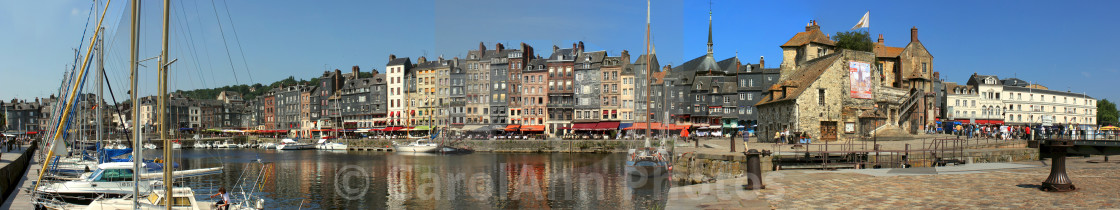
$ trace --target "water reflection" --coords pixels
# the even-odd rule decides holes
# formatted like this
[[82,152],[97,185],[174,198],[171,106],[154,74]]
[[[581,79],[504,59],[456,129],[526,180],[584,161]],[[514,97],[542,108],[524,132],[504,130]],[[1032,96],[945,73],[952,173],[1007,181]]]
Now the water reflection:
[[[243,150],[186,150],[182,151],[183,166],[190,168],[225,166],[225,174],[193,178],[185,181],[202,195],[214,192],[218,186],[241,186],[264,198],[267,209],[283,208],[354,209],[412,208],[423,209],[465,208],[470,209],[513,208],[530,209],[571,208],[646,209],[663,207],[671,183],[667,177],[653,178],[627,176],[624,172],[624,154],[512,154],[478,153],[463,155],[404,155],[393,153],[362,151],[343,153],[311,150],[297,151]],[[258,158],[267,163],[263,165],[251,163]],[[258,174],[262,177],[258,183],[252,182]],[[247,178],[250,183],[238,183]]]

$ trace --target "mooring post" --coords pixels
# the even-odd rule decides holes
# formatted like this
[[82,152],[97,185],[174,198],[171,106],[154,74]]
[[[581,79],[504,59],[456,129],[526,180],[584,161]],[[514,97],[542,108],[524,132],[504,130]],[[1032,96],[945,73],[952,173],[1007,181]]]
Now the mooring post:
[[1049,192],[1067,192],[1076,190],[1076,189],[1066,172],[1066,156],[1068,148],[1072,147],[1072,141],[1064,140],[1045,140],[1047,146],[1049,153],[1049,155],[1052,160],[1051,166],[1052,166],[1049,176],[1042,184],[1040,188],[1041,190]]
[[747,163],[746,174],[749,182],[745,185],[741,185],[747,190],[765,189],[765,186],[762,181],[762,176],[760,160],[760,156],[768,156],[772,153],[767,150],[759,151],[755,149],[751,149],[743,153],[745,154]]

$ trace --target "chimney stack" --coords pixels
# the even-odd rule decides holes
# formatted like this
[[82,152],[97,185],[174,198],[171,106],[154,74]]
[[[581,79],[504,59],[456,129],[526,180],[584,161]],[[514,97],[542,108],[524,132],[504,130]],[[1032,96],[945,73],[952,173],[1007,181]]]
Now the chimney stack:
[[426,58],[423,56],[422,56],[418,58],[416,65],[419,65],[427,62]]
[[915,25],[911,30],[911,42],[918,42],[918,30]]
[[559,52],[558,51],[559,49],[557,45],[554,45],[553,48],[553,53]]
[[621,53],[621,59],[622,59],[624,63],[630,63],[630,56],[627,50],[623,50]]
[[581,41],[579,41],[578,44],[579,52],[583,52],[584,50],[584,43]]
[[504,47],[502,43],[496,43],[496,49],[497,51],[501,51],[504,50]]
[[880,44],[883,44],[884,43],[884,39],[882,34],[880,34],[879,33],[878,38],[877,42]]
[[396,56],[394,54],[390,54],[389,56],[389,60],[391,61],[396,59]]
[[479,45],[479,57],[476,59],[480,59],[485,56],[486,48],[483,42],[480,42]]
[[764,56],[760,56],[760,61],[759,59],[760,66],[759,64],[760,68],[761,69],[765,68],[765,63]]
[[356,65],[352,67],[352,73],[354,76],[354,78],[359,78],[360,69],[359,66]]

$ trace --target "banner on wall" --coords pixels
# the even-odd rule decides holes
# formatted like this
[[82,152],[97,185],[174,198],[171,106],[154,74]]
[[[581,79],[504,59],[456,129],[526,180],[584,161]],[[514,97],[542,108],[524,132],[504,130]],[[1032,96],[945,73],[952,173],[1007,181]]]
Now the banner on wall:
[[872,99],[871,87],[872,83],[870,72],[870,65],[869,63],[854,61],[850,61],[849,67],[850,89],[850,97],[855,98],[868,99]]

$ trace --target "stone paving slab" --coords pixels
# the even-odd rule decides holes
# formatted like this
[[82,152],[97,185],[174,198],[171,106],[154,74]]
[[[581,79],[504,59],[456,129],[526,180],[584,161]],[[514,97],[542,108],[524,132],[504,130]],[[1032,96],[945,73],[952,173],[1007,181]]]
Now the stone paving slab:
[[[876,169],[821,171],[798,170],[776,171],[765,171],[763,180],[768,188],[756,191],[748,191],[735,187],[745,183],[746,178],[723,180],[713,183],[671,188],[668,209],[842,209],[863,208],[886,209],[987,209],[997,208],[1012,209],[1018,208],[1041,209],[1120,209],[1120,164],[1115,161],[1107,163],[1089,163],[1090,159],[1100,161],[1101,157],[1085,158],[1071,157],[1067,162],[1067,172],[1079,190],[1065,193],[1051,193],[1038,190],[1039,185],[1047,178],[1050,168],[1047,162],[989,163],[936,168],[937,174],[911,174],[903,175],[887,173],[892,169]],[[761,205],[763,200],[769,205]]]

